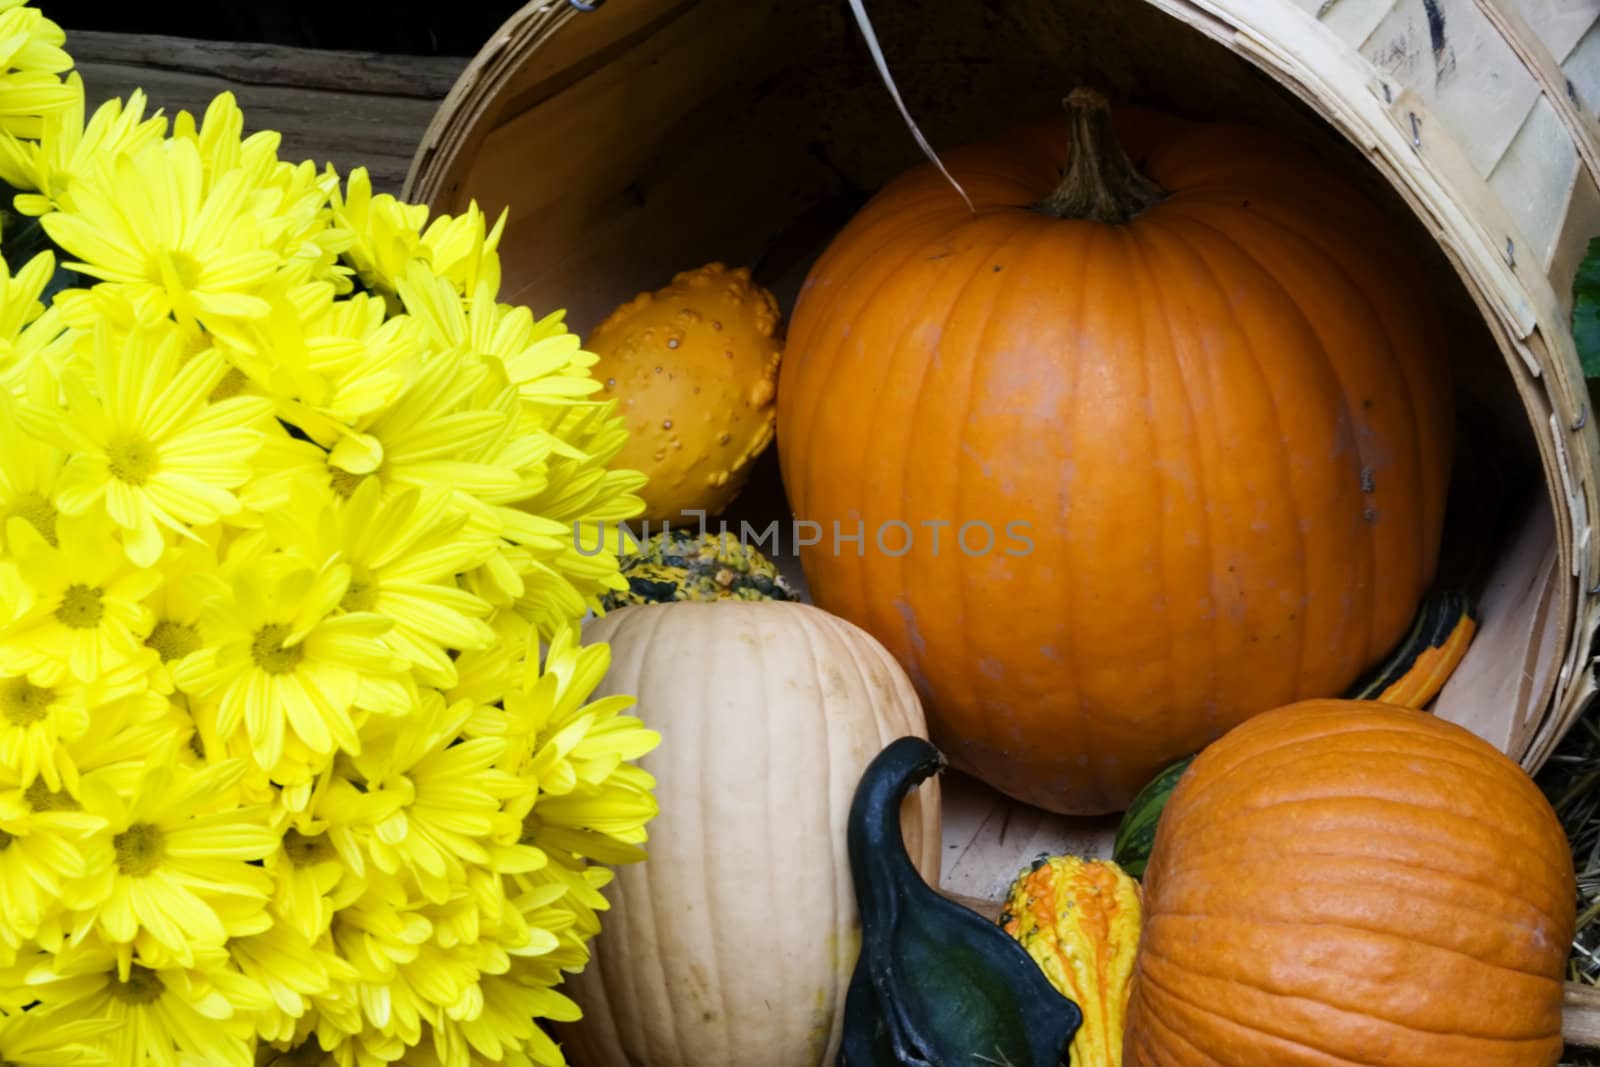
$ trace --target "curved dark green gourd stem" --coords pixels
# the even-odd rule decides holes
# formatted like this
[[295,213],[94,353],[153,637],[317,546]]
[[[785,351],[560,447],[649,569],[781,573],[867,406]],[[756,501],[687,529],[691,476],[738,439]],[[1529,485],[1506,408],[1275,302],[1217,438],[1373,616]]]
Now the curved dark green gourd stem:
[[890,744],[870,763],[858,787],[849,816],[847,842],[862,928],[861,952],[847,995],[839,1067],[1058,1067],[1069,1063],[1068,1048],[1082,1020],[1079,1008],[1050,985],[1042,970],[1001,927],[938,894],[924,882],[907,855],[900,827],[901,803],[912,787],[941,770],[945,763],[935,747],[918,737],[904,737]]

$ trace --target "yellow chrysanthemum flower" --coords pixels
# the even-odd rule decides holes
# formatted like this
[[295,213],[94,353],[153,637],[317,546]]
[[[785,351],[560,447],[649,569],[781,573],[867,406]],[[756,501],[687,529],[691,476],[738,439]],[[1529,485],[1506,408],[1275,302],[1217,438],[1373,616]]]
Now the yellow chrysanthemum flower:
[[69,805],[50,802],[48,789],[41,780],[32,787],[22,785],[22,775],[5,774],[11,780],[0,794],[0,912],[6,919],[0,926],[0,944],[13,952],[38,935],[42,924],[66,910],[83,908],[93,903],[92,883],[101,873],[95,868],[103,859],[88,846],[90,838],[106,828],[104,819]]
[[45,118],[71,106],[71,91],[57,76],[72,67],[72,60],[62,47],[66,37],[61,28],[36,9],[26,6],[26,0],[0,0],[0,130],[31,137],[38,137]]
[[404,716],[412,706],[412,695],[401,678],[406,664],[381,641],[394,622],[371,612],[346,612],[340,607],[351,583],[349,565],[330,560],[317,568],[292,556],[274,555],[243,565],[228,587],[207,599],[199,626],[206,646],[183,661],[173,670],[178,687],[199,703],[201,734],[208,749],[220,748],[237,729],[245,729],[256,764],[269,772],[283,759],[287,730],[318,755],[359,751],[356,710]]
[[485,621],[492,607],[457,585],[456,576],[482,564],[498,547],[489,531],[469,525],[469,513],[446,491],[403,488],[384,500],[378,481],[368,478],[345,500],[327,492],[308,490],[283,511],[268,517],[268,530],[277,542],[316,558],[340,557],[350,566],[350,579],[340,604],[347,611],[373,613],[392,619],[395,625],[381,638],[395,654],[405,659],[420,681],[432,686],[453,687],[456,675],[452,653],[485,648],[495,641],[495,633]]
[[[6,544],[6,526],[10,519],[19,518],[30,524],[48,544],[57,544],[56,527],[58,512],[54,499],[60,472],[66,461],[66,453],[26,433],[18,423],[15,406],[4,392],[0,389],[0,548]],[[5,616],[0,612],[0,626]]]
[[450,282],[457,292],[465,296],[486,288],[491,297],[499,291],[501,276],[498,246],[505,228],[507,213],[503,210],[492,229],[486,229],[486,220],[476,201],[471,201],[465,214],[458,216],[441,216],[433,220],[422,233],[421,244],[428,262],[437,274]]
[[536,841],[541,849],[573,865],[581,865],[580,857],[607,863],[630,862],[642,858],[643,827],[657,811],[651,792],[655,782],[645,771],[625,763],[653,750],[661,738],[634,717],[621,714],[635,703],[632,697],[615,696],[584,703],[609,666],[609,648],[603,645],[581,646],[575,628],[567,628],[552,639],[542,668],[531,648],[521,685],[504,696],[506,731],[520,742],[507,749],[518,756],[509,769],[534,785],[511,810],[522,814],[522,839]]
[[195,967],[197,948],[222,948],[229,938],[262,928],[270,880],[250,862],[261,860],[276,847],[278,838],[268,825],[269,809],[235,807],[227,797],[246,772],[243,762],[232,761],[201,769],[161,765],[149,767],[131,796],[96,790],[85,791],[84,809],[107,820],[112,854],[104,896],[92,910],[94,925],[108,946],[130,946],[144,961]]
[[129,664],[144,664],[151,655],[142,643],[149,629],[149,614],[143,600],[159,585],[159,574],[129,562],[104,518],[60,515],[57,519],[53,544],[28,520],[17,516],[7,521],[6,541],[32,594],[32,609],[0,630],[0,670],[35,672],[51,686],[67,676],[88,684],[105,678]]
[[42,1009],[0,1014],[0,1062],[21,1067],[109,1067],[111,1036],[116,1024],[112,1019],[80,1018],[68,1021]]
[[144,1067],[148,1064],[176,1064],[185,1052],[211,1067],[253,1067],[253,1013],[265,1007],[262,996],[247,981],[229,979],[222,967],[227,955],[223,949],[205,953],[196,968],[149,966],[140,961],[125,964],[111,948],[92,943],[79,950],[41,959],[30,969],[29,982],[47,1016],[40,1022],[45,1033],[73,1034],[89,1024],[111,1023],[105,1039],[108,1062],[114,1067]]
[[348,175],[344,192],[335,190],[331,196],[332,217],[337,225],[352,234],[354,239],[345,254],[362,285],[381,295],[392,296],[396,291],[397,283],[422,248],[421,230],[427,221],[427,208],[423,205],[408,205],[389,194],[374,195],[366,168],[356,168]]
[[81,78],[74,70],[64,81],[70,97],[68,105],[45,117],[37,140],[0,129],[0,180],[20,192],[13,201],[17,211],[28,217],[72,206],[71,191],[77,178],[95,164],[160,140],[167,126],[160,116],[144,117],[146,102],[142,91],[133,91],[126,102],[116,98],[102,103],[85,124],[85,97]]
[[254,1013],[257,1034],[264,1041],[287,1043],[295,1040],[302,1022],[310,1013],[315,998],[326,996],[335,984],[346,984],[356,979],[356,968],[333,952],[331,941],[315,943],[298,932],[291,925],[279,924],[266,932],[232,940],[228,947],[232,963],[239,973],[262,990],[268,1006]]
[[318,941],[328,932],[334,914],[353,903],[365,890],[364,878],[343,860],[326,825],[315,819],[303,819],[283,831],[279,848],[267,857],[265,867],[273,882],[272,908],[281,926],[294,928],[308,943]]
[[454,887],[465,883],[468,866],[504,873],[534,869],[544,861],[528,848],[497,844],[513,833],[517,823],[502,805],[525,789],[524,783],[495,765],[506,761],[506,741],[492,737],[458,740],[471,706],[448,707],[441,695],[433,691],[408,721],[382,724],[388,728],[372,737],[363,752],[348,761],[372,802],[384,810],[363,844],[373,866],[386,876],[404,872],[415,882],[423,898],[436,905],[448,902]]
[[213,402],[210,398],[228,367],[213,348],[184,360],[188,341],[175,327],[136,329],[119,339],[109,327],[95,331],[92,378],[70,374],[63,382],[64,403],[59,408],[25,404],[20,414],[36,438],[52,443],[70,454],[56,488],[54,504],[67,514],[103,513],[121,530],[127,557],[141,566],[152,566],[162,554],[168,536],[236,514],[241,506],[233,491],[251,478],[250,459],[261,442],[273,406],[263,398],[243,395]]
[[279,257],[264,247],[260,221],[250,206],[251,190],[243,170],[228,171],[207,188],[202,161],[194,142],[184,139],[154,143],[99,163],[74,183],[72,208],[44,215],[40,222],[51,239],[78,260],[67,264],[70,268],[118,286],[130,302],[144,302],[148,313],[171,314],[185,327],[226,328],[230,320],[259,318],[270,310],[256,292],[280,265]]

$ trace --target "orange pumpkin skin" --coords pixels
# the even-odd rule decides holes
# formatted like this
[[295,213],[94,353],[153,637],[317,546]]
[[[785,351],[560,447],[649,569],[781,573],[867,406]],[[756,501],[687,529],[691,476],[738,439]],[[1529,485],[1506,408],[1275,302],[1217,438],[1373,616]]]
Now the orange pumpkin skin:
[[1129,1008],[1123,1062],[1132,1067],[1550,1067],[1560,1060],[1563,977],[1575,923],[1575,884],[1569,849],[1560,824],[1541,792],[1513,762],[1467,730],[1418,711],[1362,702],[1312,701],[1260,715],[1205,750],[1180,781],[1161,819],[1145,881],[1145,922]]
[[821,542],[801,551],[814,601],[870,631],[895,654],[921,691],[933,738],[954,764],[1019,799],[1056,811],[1085,814],[1121,810],[1146,780],[1251,715],[1299,699],[1341,692],[1403,635],[1438,560],[1453,417],[1440,323],[1414,261],[1373,206],[1294,147],[1262,132],[1124,112],[1119,130],[1134,162],[1172,195],[1122,226],[1056,218],[1028,209],[1050,192],[1070,154],[1064,118],[944,157],[978,207],[973,215],[931,167],[911,171],[884,189],[835,239],[811,271],[793,313],[779,387],[778,436],[783,478],[797,517],[819,523]]

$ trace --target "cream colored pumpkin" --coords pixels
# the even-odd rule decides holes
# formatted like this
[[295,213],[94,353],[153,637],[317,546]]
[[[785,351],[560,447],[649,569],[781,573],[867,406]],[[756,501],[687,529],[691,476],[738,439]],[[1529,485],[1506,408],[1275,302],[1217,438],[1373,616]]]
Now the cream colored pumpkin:
[[[870,760],[897,736],[927,736],[920,704],[904,672],[880,644],[848,622],[801,603],[718,601],[628,607],[587,624],[584,641],[611,643],[612,668],[595,695],[636,694],[640,718],[662,735],[661,745],[640,763],[656,777],[660,813],[649,826],[648,860],[621,868],[605,892],[612,905],[588,966],[567,989],[584,1011],[584,1020],[563,1030],[571,1062],[586,1067],[830,1067],[839,1047],[845,994],[859,949],[859,927],[845,845],[845,823],[857,782]],[[908,849],[924,878],[937,885],[940,835],[937,783],[930,780],[908,798],[902,820]]]

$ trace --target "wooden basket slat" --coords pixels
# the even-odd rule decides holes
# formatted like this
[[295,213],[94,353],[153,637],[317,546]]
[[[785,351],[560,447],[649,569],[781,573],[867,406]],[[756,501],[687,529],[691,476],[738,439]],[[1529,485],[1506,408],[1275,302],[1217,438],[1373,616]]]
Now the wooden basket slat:
[[1564,219],[1567,199],[1579,169],[1579,152],[1570,131],[1546,95],[1538,96],[1523,125],[1488,177],[1490,186],[1507,207],[1511,220],[1528,243],[1524,255],[1531,255],[1543,266],[1560,236],[1560,226]]
[[1487,175],[1511,141],[1541,89],[1524,62],[1471,0],[1430,0],[1436,15],[1432,19],[1423,0],[1398,0],[1360,50],[1379,72],[1411,88],[1438,119],[1453,130],[1472,129],[1472,136],[1462,144],[1477,173]]
[[1522,21],[1542,43],[1548,52],[1559,59],[1563,59],[1571,53],[1596,24],[1593,4],[1568,0],[1495,0],[1496,5],[1516,8]]

